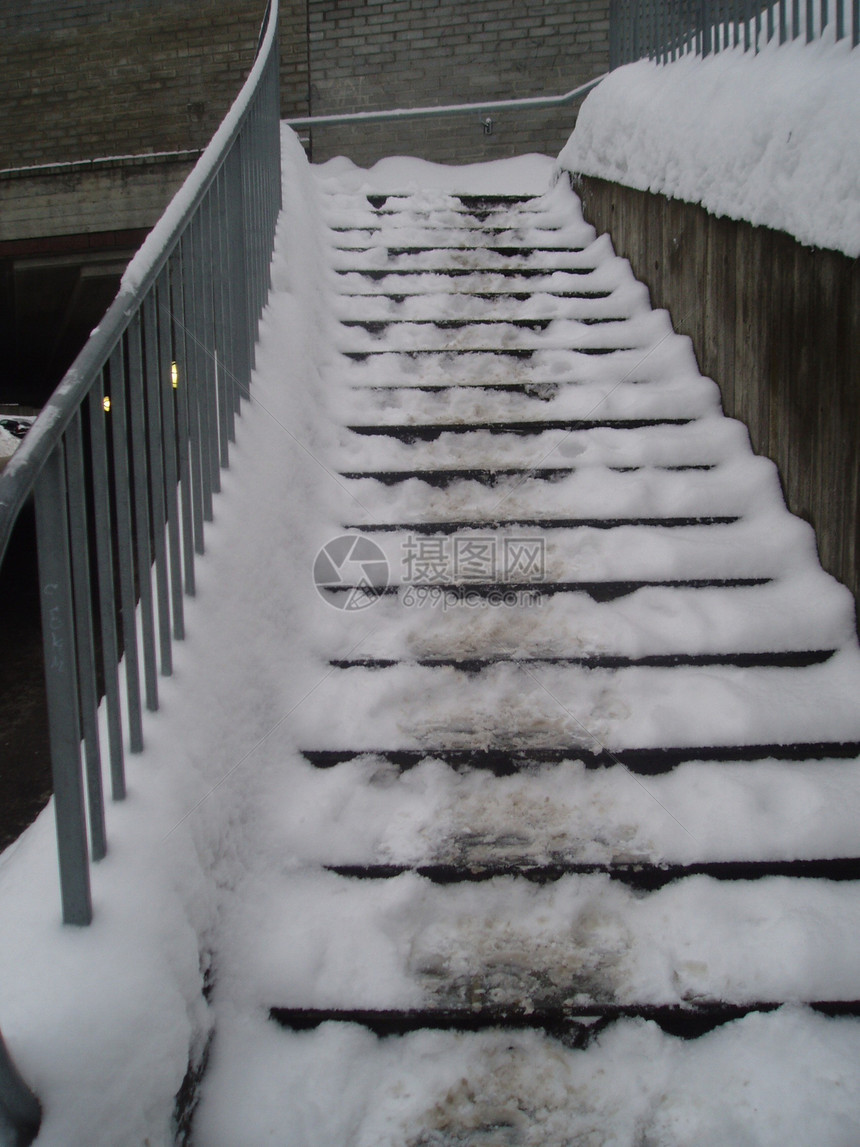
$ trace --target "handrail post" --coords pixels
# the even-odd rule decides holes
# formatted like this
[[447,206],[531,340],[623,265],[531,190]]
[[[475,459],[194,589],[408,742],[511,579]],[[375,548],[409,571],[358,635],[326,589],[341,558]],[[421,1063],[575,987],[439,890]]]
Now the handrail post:
[[14,1137],[10,1143],[10,1147],[29,1147],[38,1133],[42,1117],[41,1105],[16,1068],[10,1056],[1,1032],[0,1033],[0,1118],[5,1120]]
[[47,458],[35,488],[37,535],[44,657],[63,918],[64,923],[83,926],[91,923],[92,915],[83,785],[81,770],[81,748],[67,502],[63,444],[59,443]]

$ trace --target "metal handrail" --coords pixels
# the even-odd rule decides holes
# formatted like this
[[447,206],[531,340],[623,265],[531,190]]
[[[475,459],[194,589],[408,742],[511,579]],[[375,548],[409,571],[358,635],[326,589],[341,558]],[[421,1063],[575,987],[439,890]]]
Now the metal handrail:
[[[172,642],[184,637],[183,597],[195,592],[194,561],[204,551],[204,530],[234,436],[234,420],[249,389],[258,323],[267,295],[276,221],[281,206],[277,0],[269,0],[254,65],[239,95],[195,167],[127,269],[115,299],[0,477],[0,563],[22,508],[32,495],[35,500],[46,685],[63,922],[86,926],[92,919],[89,863],[107,852],[98,710],[103,696],[113,799],[125,797],[125,740],[133,753],[143,749],[142,709],[158,709],[158,676],[172,673]],[[0,1037],[0,1114],[17,1130],[18,1142],[29,1143],[38,1127],[38,1103],[15,1070]]]
[[583,97],[603,80],[608,73],[604,73],[561,95],[528,97],[516,99],[394,109],[332,114],[292,118],[285,121],[291,128],[296,129],[349,124],[361,125],[379,122],[389,122],[417,118],[436,118],[445,116],[513,110],[533,110],[566,106]]

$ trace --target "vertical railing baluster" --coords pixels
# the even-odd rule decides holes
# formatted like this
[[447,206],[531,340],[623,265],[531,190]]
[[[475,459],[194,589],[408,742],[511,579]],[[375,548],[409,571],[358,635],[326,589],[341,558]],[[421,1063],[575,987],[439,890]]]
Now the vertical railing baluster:
[[103,370],[89,395],[89,415],[94,516],[93,523],[96,545],[102,666],[110,757],[111,791],[114,800],[123,800],[126,795],[121,710],[118,673],[119,657],[117,634],[119,611],[117,607],[114,578],[112,512],[110,494],[107,447],[104,375]]
[[150,516],[147,447],[147,437],[144,406],[144,379],[141,334],[141,319],[139,311],[132,319],[127,332],[128,348],[128,406],[132,468],[132,482],[130,490],[133,506],[137,580],[143,656],[146,709],[150,711],[158,711],[158,691],[152,577],[151,521]]
[[226,206],[224,200],[223,168],[209,191],[213,201],[212,220],[213,309],[217,374],[218,421],[220,450],[219,460],[221,468],[229,468],[229,443],[234,440],[232,384],[233,372],[232,350],[229,337],[226,259]]
[[241,169],[242,163],[242,138],[238,137],[227,163],[231,234],[230,253],[230,276],[233,286],[231,318],[231,337],[237,349],[237,365],[236,412],[240,411],[240,398],[247,398],[250,370],[249,333],[247,319],[248,296],[246,254],[246,237],[243,226],[244,216]]
[[193,471],[196,464],[198,474],[200,462],[196,462],[191,435],[189,404],[191,385],[192,360],[188,345],[183,284],[183,264],[185,243],[183,239],[169,262],[171,311],[173,318],[173,360],[177,366],[176,414],[180,492],[184,586],[186,595],[193,597],[196,591],[195,574],[195,557],[198,519],[202,533],[202,500],[196,495],[199,482]]
[[212,193],[211,189],[200,208],[201,222],[201,246],[200,251],[202,272],[200,278],[203,332],[201,349],[204,363],[204,399],[205,427],[208,438],[209,482],[213,494],[221,491],[220,468],[219,419],[219,385],[216,353],[217,347],[215,332],[213,246]]
[[205,213],[202,206],[192,226],[191,263],[189,269],[191,286],[190,303],[192,322],[190,326],[195,364],[193,393],[196,399],[196,419],[199,435],[204,523],[213,521],[213,495],[217,490],[217,456],[213,459],[213,447],[211,393],[214,388],[211,353],[210,330],[207,322],[206,297],[210,287],[207,277],[206,252],[208,226],[204,231]]
[[123,650],[129,730],[129,744],[132,752],[140,752],[143,748],[139,658],[136,617],[135,574],[133,556],[133,532],[131,510],[131,487],[126,420],[126,403],[124,338],[110,356],[110,415],[112,434],[114,477],[114,505],[116,525],[117,562],[120,582],[120,603],[122,620]]
[[201,222],[198,214],[189,226],[188,262],[183,255],[183,267],[187,286],[186,297],[187,338],[192,365],[189,395],[189,420],[199,461],[199,473],[195,470],[194,478],[198,480],[202,509],[202,520],[198,526],[197,553],[203,553],[203,523],[212,521],[213,516],[210,449],[211,441],[208,429],[208,366],[203,313],[203,265]]
[[42,624],[54,798],[63,920],[67,924],[83,926],[91,922],[92,914],[83,784],[81,770],[78,690],[72,594],[68,509],[64,452],[62,441],[50,454],[35,485],[35,496]]
[[176,422],[179,381],[178,365],[172,353],[171,333],[175,319],[170,307],[169,268],[165,268],[153,288],[157,321],[157,388],[162,420],[164,472],[163,492],[166,521],[172,626],[174,640],[184,640],[184,615],[179,497],[179,442]]
[[154,560],[158,639],[162,676],[171,676],[172,670],[171,621],[167,550],[164,460],[164,439],[162,423],[157,299],[155,284],[143,301],[144,372],[142,397],[147,435],[152,548]]
[[102,859],[107,851],[98,721],[98,695],[92,621],[93,587],[90,571],[88,517],[81,416],[78,410],[66,431],[66,478],[69,504],[70,548],[76,645],[78,695],[83,742],[87,800],[89,815],[91,855],[94,861]]

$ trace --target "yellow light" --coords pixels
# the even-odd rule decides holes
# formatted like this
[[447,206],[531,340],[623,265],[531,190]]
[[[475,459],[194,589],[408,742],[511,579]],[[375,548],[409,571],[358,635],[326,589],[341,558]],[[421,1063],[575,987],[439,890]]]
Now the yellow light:
[[111,406],[111,401],[110,396],[106,395],[103,399],[103,408],[106,413],[110,412]]
[[177,364],[175,361],[171,363],[171,375],[172,385],[174,389],[178,388],[179,373]]

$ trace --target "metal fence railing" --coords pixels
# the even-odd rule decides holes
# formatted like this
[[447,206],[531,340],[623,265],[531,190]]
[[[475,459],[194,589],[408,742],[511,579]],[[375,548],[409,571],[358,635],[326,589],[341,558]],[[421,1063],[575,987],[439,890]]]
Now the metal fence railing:
[[610,69],[647,57],[664,64],[686,54],[708,55],[729,48],[757,51],[769,42],[785,43],[796,40],[811,41],[831,34],[837,41],[848,38],[855,48],[860,40],[860,0],[778,0],[768,3],[757,0],[610,0]]
[[[183,638],[183,596],[195,593],[195,557],[204,551],[204,529],[234,435],[234,420],[250,384],[258,320],[267,296],[275,225],[281,202],[277,0],[270,0],[253,69],[213,140],[127,270],[118,295],[0,477],[0,562],[17,518],[31,494],[35,500],[46,684],[63,921],[86,926],[92,918],[89,863],[104,856],[108,847],[102,786],[104,758],[114,800],[125,797],[124,752],[143,748],[143,709],[158,709],[158,678],[172,672],[172,641]],[[0,1038],[0,1116],[21,1129],[32,1124],[39,1105],[23,1086]]]

